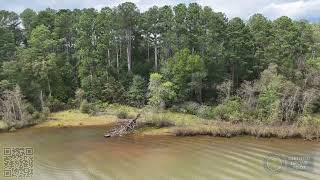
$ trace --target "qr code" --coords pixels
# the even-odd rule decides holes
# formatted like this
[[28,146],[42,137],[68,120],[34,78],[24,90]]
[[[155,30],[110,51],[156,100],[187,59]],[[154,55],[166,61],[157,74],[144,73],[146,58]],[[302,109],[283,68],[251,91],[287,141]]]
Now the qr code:
[[4,148],[3,156],[4,162],[3,166],[4,168],[3,173],[4,171],[4,177],[23,178],[28,178],[33,176],[33,171],[34,155],[33,157],[34,152],[33,148],[27,147],[6,147],[8,148]]

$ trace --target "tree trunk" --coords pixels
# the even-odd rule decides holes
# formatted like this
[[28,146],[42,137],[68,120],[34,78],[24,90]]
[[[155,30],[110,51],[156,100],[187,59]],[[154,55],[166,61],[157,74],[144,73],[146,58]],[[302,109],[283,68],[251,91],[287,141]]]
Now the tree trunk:
[[202,98],[202,88],[199,88],[198,93],[198,100],[200,104],[201,102],[201,105],[203,101]]
[[128,68],[128,72],[131,72],[132,58],[131,60],[132,56],[131,58],[132,54],[131,56],[132,52],[132,48],[131,50],[132,46],[131,48],[132,44],[131,35],[132,34],[131,30],[127,30],[127,60]]
[[116,63],[117,71],[119,74],[119,51],[117,48],[116,53]]
[[50,82],[48,76],[47,79],[48,87],[49,93],[49,97],[51,97],[51,95],[52,95]]
[[158,47],[158,52],[157,50],[158,56],[158,70],[161,65],[161,49],[162,48]]
[[231,71],[232,75],[232,79],[231,77],[232,81],[232,92],[235,86],[235,66],[233,62],[232,64],[232,68],[231,66],[232,70],[231,68],[232,73]]
[[40,100],[41,108],[43,111],[44,107],[43,94],[43,93],[42,89],[40,92],[40,98],[39,96]]
[[108,56],[108,65],[111,66],[111,62],[110,53],[110,49],[107,50]]
[[119,48],[119,58],[123,57],[122,56],[122,43],[120,39]]
[[158,50],[156,45],[155,44],[154,50],[154,54],[155,58],[154,60],[155,66],[155,71],[159,70],[158,69]]
[[148,56],[147,61],[149,64],[150,60],[150,52],[149,41],[148,43],[147,47],[148,45],[147,50]]

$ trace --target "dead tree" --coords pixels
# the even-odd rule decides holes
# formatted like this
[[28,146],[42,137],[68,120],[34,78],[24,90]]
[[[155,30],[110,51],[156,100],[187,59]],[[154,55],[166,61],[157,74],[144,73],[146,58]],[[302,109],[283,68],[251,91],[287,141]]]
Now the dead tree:
[[135,128],[137,124],[137,120],[140,116],[140,114],[139,114],[133,119],[129,119],[119,122],[117,126],[104,135],[104,137],[108,138],[111,137],[122,136],[127,134],[133,131]]
[[19,87],[17,86],[14,90],[10,91],[10,90],[3,91],[0,98],[0,117],[11,126],[15,125],[18,123],[22,124],[27,124],[28,120],[30,119],[30,115],[29,114],[26,110],[26,106],[23,100],[23,96],[22,95]]

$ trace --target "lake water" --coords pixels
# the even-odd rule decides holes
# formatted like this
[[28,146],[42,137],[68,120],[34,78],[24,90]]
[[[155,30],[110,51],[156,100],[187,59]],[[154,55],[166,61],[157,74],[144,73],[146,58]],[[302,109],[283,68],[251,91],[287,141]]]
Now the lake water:
[[[3,176],[3,147],[32,147],[34,151],[34,171],[32,179],[44,180],[49,179],[73,179],[77,180],[86,179],[107,179],[140,180],[161,179],[176,180],[229,179],[313,179],[320,179],[320,143],[300,140],[256,139],[252,137],[221,138],[207,137],[180,137],[158,136],[133,136],[105,139],[103,135],[106,128],[98,127],[88,127],[84,128],[50,129],[36,129],[32,128],[20,130],[14,133],[0,133],[0,145],[1,149],[0,180]],[[289,168],[287,158],[292,157],[310,157],[311,164],[305,163],[310,168]],[[281,156],[281,163],[277,166],[277,156]]]

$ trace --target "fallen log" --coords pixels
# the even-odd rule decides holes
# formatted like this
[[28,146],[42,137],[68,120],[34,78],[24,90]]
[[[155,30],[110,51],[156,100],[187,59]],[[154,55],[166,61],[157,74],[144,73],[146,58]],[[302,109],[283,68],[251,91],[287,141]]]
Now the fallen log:
[[119,122],[117,126],[104,135],[105,138],[115,137],[118,136],[122,136],[127,134],[135,129],[137,123],[137,119],[141,116],[140,115],[139,113],[134,119],[130,119]]

